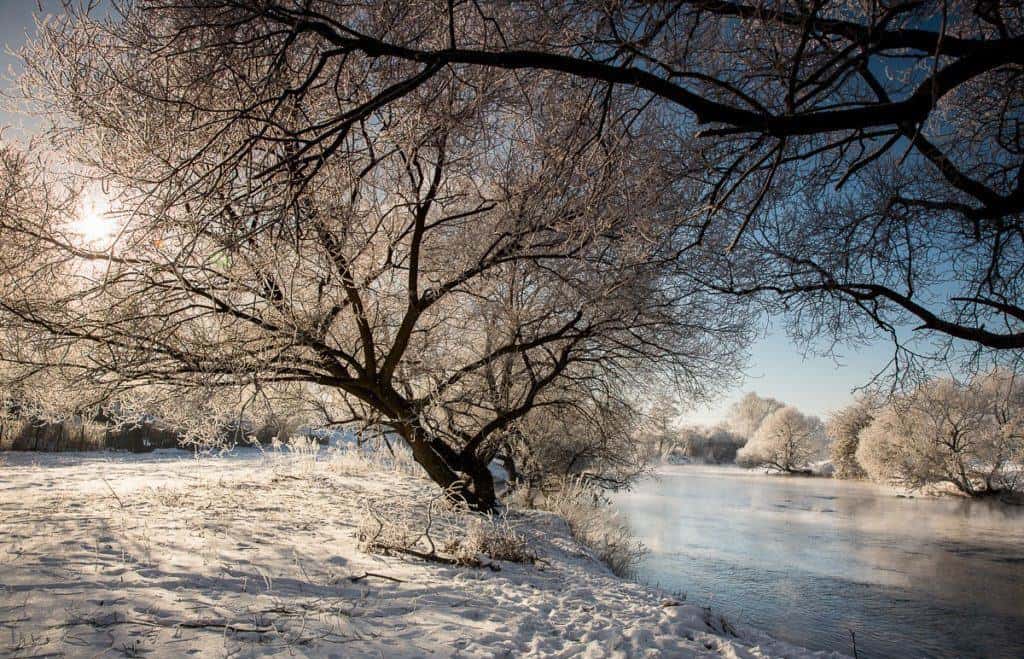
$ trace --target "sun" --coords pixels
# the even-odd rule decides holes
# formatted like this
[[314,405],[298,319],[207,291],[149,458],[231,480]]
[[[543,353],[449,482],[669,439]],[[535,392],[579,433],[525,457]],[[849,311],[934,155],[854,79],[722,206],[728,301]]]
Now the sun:
[[111,214],[110,202],[101,194],[91,193],[85,195],[80,204],[75,218],[71,225],[72,232],[78,236],[85,245],[92,247],[107,247],[116,233],[116,224]]

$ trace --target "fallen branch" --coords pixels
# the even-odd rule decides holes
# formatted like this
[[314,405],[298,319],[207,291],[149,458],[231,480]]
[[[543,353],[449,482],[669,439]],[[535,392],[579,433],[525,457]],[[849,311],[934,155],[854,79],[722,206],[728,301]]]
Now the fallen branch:
[[501,567],[494,563],[481,561],[477,559],[458,559],[433,553],[425,552],[410,548],[390,545],[375,542],[368,545],[367,549],[371,551],[376,550],[386,555],[392,552],[412,556],[426,561],[438,563],[445,565],[461,567],[487,568],[494,572],[500,571]]
[[272,626],[261,627],[255,626],[242,626],[231,623],[221,623],[213,621],[185,621],[169,626],[174,627],[192,629],[202,629],[206,628],[217,629],[222,629],[237,633],[272,633],[280,631]]

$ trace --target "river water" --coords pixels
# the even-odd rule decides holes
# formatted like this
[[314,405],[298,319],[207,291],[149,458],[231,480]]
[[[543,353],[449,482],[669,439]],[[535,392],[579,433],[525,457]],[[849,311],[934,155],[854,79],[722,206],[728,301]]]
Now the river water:
[[717,614],[805,647],[854,654],[849,630],[854,630],[859,657],[1024,657],[1024,508],[995,503],[948,498],[900,498],[893,491],[866,483],[817,478],[771,476],[735,468],[688,466],[663,467],[655,477],[616,497],[615,505],[650,551],[639,569],[639,580],[685,594],[688,602],[712,607]]

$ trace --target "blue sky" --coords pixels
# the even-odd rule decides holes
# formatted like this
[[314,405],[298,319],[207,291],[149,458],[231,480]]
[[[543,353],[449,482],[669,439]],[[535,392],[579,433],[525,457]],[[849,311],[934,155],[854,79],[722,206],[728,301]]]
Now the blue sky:
[[[0,37],[7,46],[16,47],[23,42],[26,30],[34,31],[32,20],[33,15],[37,13],[38,6],[36,0],[0,0]],[[44,3],[44,9],[53,10],[60,6],[58,2],[51,1]],[[5,67],[11,60],[5,53],[4,58]]]
[[[866,383],[887,364],[892,355],[892,346],[888,341],[880,340],[866,347],[842,347],[837,357],[824,357],[810,354],[805,357],[797,346],[786,337],[779,323],[768,327],[762,338],[753,345],[746,375],[741,384],[717,398],[711,405],[695,409],[686,416],[687,421],[695,423],[712,423],[720,420],[730,405],[746,391],[753,391],[785,401],[808,413],[823,415],[849,401],[853,389]],[[0,0],[0,40],[6,47],[0,58],[0,67],[6,74],[12,66],[17,67],[17,60],[6,53],[6,49],[16,49],[24,42],[26,33],[34,33],[33,15],[38,13],[36,0]],[[25,117],[0,111],[0,124],[7,126],[20,126]],[[44,11],[59,11],[59,0],[43,0]]]
[[[748,367],[742,383],[720,397],[710,405],[697,408],[685,416],[686,423],[711,424],[721,420],[731,404],[747,391],[755,391],[763,396],[769,396],[796,406],[805,412],[824,417],[829,411],[845,405],[852,399],[852,389],[866,384],[887,365],[893,354],[893,345],[889,341],[880,339],[866,346],[838,346],[835,355],[823,356],[803,353],[785,334],[780,323],[774,323],[752,347]],[[823,344],[818,349],[828,347]]]
[[[4,45],[0,53],[0,72],[2,76],[4,89],[9,88],[11,76],[18,72],[18,60],[7,51],[18,49],[25,41],[26,33],[35,35],[34,16],[44,16],[48,13],[54,13],[60,11],[60,0],[0,0],[0,44]],[[22,127],[26,119],[23,115],[9,112],[5,108],[0,111],[0,125],[7,127]],[[40,4],[43,8],[43,13],[39,12]]]

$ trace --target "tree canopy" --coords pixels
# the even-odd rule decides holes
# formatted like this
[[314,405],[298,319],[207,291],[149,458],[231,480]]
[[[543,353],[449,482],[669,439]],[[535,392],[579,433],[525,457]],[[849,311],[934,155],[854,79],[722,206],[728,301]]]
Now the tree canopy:
[[[504,72],[524,87],[542,80],[565,79],[609,113],[628,98],[638,115],[663,115],[662,137],[679,178],[699,183],[695,197],[702,210],[702,226],[729,234],[728,276],[709,278],[719,290],[761,298],[772,309],[792,312],[794,334],[850,339],[880,330],[898,338],[897,328],[912,322],[930,336],[950,339],[938,348],[1016,362],[1024,345],[1024,309],[1021,305],[1024,176],[1021,131],[1024,18],[1019,3],[934,0],[904,3],[732,1],[713,0],[598,2],[378,2],[355,6],[333,0],[246,2],[241,0],[141,1],[130,4],[129,16],[149,16],[141,30],[155,52],[198,35],[247,63],[246,46],[256,43],[279,62],[305,62],[289,93],[301,97],[338,71],[366,83],[345,88],[327,120],[304,133],[294,161],[309,168],[357,123],[454,73]],[[251,112],[271,112],[279,95],[266,88]],[[257,72],[247,83],[261,89],[266,79]]]
[[[43,26],[41,40],[26,51],[25,96],[52,121],[50,143],[69,155],[84,187],[100,180],[118,226],[107,244],[88,244],[69,225],[73,194],[43,183],[13,193],[0,218],[4,249],[9,250],[1,276],[9,379],[29,398],[40,369],[59,373],[69,387],[163,404],[169,416],[228,391],[243,403],[279,391],[336,393],[331,422],[382,426],[402,438],[431,478],[476,506],[490,508],[496,498],[488,464],[528,430],[527,416],[549,407],[589,417],[630,399],[630,391],[662,379],[685,395],[700,396],[732,377],[750,335],[747,311],[693,283],[711,265],[700,253],[685,251],[700,228],[692,188],[679,179],[663,148],[663,115],[638,111],[643,99],[625,98],[610,104],[573,80],[539,78],[528,84],[505,71],[448,69],[432,73],[382,104],[371,100],[395,85],[388,67],[336,57],[320,34],[279,28],[272,11],[247,21],[248,10],[215,3],[171,4],[143,1],[112,20],[75,15]],[[10,181],[35,167],[30,159],[9,151]]]

